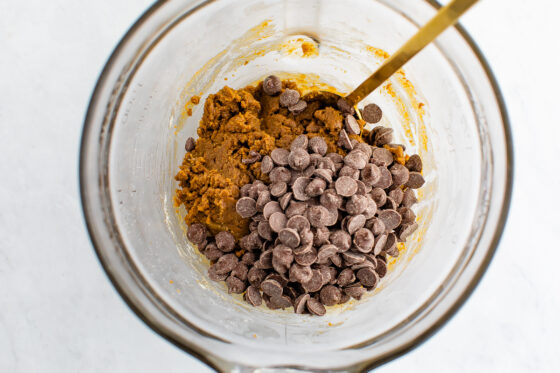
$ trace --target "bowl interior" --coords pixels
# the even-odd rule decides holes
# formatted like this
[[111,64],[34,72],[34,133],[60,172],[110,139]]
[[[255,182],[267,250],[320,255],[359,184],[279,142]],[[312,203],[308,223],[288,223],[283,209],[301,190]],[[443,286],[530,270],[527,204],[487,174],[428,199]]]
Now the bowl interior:
[[[411,331],[420,316],[426,313],[466,267],[481,264],[471,261],[487,225],[497,167],[507,162],[493,153],[505,149],[501,118],[490,84],[477,81],[484,79],[484,69],[467,67],[478,59],[458,32],[452,29],[425,50],[362,103],[376,102],[385,113],[381,124],[395,129],[395,142],[405,144],[408,154],[419,153],[424,161],[425,186],[419,192],[420,203],[415,208],[420,226],[378,287],[363,300],[331,308],[324,318],[295,315],[292,310],[276,311],[248,306],[239,296],[229,295],[225,286],[207,279],[208,262],[186,240],[183,208],[176,209],[173,199],[177,185],[173,179],[183,158],[185,138],[195,136],[206,96],[227,85],[238,89],[273,73],[296,81],[306,89],[321,88],[346,93],[370,74],[385,58],[419,28],[407,12],[415,11],[418,18],[433,15],[433,9],[425,4],[413,9],[403,1],[339,0],[305,1],[224,0],[207,2],[176,2],[164,29],[153,28],[127,71],[117,100],[106,120],[103,149],[99,155],[105,186],[101,198],[106,207],[107,223],[119,238],[122,261],[141,279],[152,300],[172,315],[179,328],[202,335],[223,349],[222,355],[236,350],[238,358],[259,365],[249,351],[284,352],[266,364],[307,361],[309,365],[331,364],[330,357],[308,362],[322,352],[346,350],[348,364],[369,354],[364,348],[389,346],[394,336]],[[203,97],[199,106],[188,101],[193,94]],[[302,44],[313,45],[312,53],[303,53]]]

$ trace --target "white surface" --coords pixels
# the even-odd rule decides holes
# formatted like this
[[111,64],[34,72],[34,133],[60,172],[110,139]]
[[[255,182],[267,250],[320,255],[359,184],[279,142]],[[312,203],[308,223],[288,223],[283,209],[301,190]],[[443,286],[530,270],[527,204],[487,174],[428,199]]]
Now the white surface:
[[[0,1],[0,211],[0,372],[205,372],[210,370],[148,329],[127,307],[110,284],[95,255],[84,227],[78,195],[77,160],[82,123],[91,91],[103,65],[121,36],[151,2],[147,0],[108,0],[86,1],[54,0]],[[486,55],[501,85],[510,113],[514,134],[516,157],[514,197],[507,229],[489,270],[471,298],[455,317],[433,337],[409,354],[380,368],[380,372],[441,371],[455,372],[490,371],[527,372],[553,372],[560,366],[560,286],[559,275],[560,251],[556,237],[560,226],[555,209],[560,207],[555,189],[560,186],[558,154],[560,134],[558,115],[560,78],[557,71],[560,61],[558,46],[560,3],[555,0],[532,2],[524,0],[484,0],[462,21]],[[536,63],[535,76],[531,75],[531,64]]]

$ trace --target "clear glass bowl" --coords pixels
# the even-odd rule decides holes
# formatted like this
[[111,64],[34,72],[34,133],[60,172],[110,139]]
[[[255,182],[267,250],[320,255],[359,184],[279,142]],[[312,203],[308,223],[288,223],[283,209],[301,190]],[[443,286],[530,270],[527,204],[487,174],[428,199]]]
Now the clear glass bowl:
[[[156,3],[127,33],[107,63],[93,94],[84,127],[80,169],[82,202],[91,239],[108,276],[132,309],[156,332],[220,371],[251,371],[257,368],[288,368],[323,370],[360,371],[387,361],[418,345],[450,318],[470,294],[490,262],[503,229],[509,205],[512,175],[512,149],[506,112],[496,83],[477,47],[459,26],[447,31],[405,67],[406,76],[399,74],[364,101],[379,103],[384,110],[383,124],[395,128],[397,141],[406,144],[408,153],[420,153],[424,160],[426,181],[417,210],[420,227],[377,290],[364,300],[331,309],[324,318],[296,315],[291,310],[275,311],[247,306],[240,298],[228,295],[224,286],[207,279],[207,262],[187,243],[181,209],[173,207],[174,177],[183,156],[185,139],[195,133],[204,105],[186,104],[192,95],[206,96],[227,84],[237,89],[273,73],[291,77],[307,87],[326,87],[345,93],[371,73],[386,56],[381,50],[394,51],[435,13],[439,5],[430,1],[390,0],[217,0],[211,1],[173,0]],[[306,41],[307,53],[300,47]]]

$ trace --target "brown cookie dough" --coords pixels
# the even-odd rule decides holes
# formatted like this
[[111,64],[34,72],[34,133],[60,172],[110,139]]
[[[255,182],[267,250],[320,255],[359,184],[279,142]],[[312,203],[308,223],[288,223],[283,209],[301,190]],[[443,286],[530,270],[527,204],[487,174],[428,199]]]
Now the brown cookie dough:
[[[255,151],[263,156],[269,154],[275,148],[279,147],[288,149],[295,136],[306,133],[310,137],[321,136],[325,139],[329,152],[344,152],[341,148],[336,146],[340,131],[343,127],[343,116],[336,107],[337,96],[313,91],[301,98],[308,103],[302,113],[295,115],[279,104],[279,95],[272,96],[264,94],[261,83],[257,86],[235,90],[226,86],[216,93],[209,95],[205,103],[204,113],[198,129],[198,137],[195,147],[186,154],[179,171],[175,177],[179,184],[176,194],[176,205],[184,204],[188,212],[185,218],[188,225],[198,222],[206,225],[213,235],[225,230],[232,233],[237,240],[249,232],[249,219],[243,219],[236,213],[235,204],[240,195],[240,187],[257,179],[268,180],[266,175],[261,174],[261,161],[245,165],[241,160],[250,158],[249,151]],[[298,89],[294,82],[283,81],[283,88]],[[352,135],[351,137],[363,142],[360,137]]]

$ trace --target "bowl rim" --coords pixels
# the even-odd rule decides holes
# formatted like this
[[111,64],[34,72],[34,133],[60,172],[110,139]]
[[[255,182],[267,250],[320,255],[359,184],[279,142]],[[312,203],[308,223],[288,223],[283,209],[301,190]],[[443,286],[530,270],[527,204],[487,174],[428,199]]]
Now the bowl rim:
[[[486,255],[460,296],[456,300],[436,321],[420,334],[409,341],[394,348],[380,357],[365,360],[358,363],[361,372],[384,364],[396,358],[405,354],[425,342],[446,324],[458,311],[465,303],[472,294],[487,270],[494,256],[504,231],[510,208],[513,189],[514,163],[513,143],[511,129],[511,124],[504,99],[495,76],[487,60],[478,46],[462,25],[458,22],[454,27],[467,44],[478,60],[487,78],[495,97],[502,122],[504,132],[506,164],[504,197],[501,204],[502,208]],[[140,28],[162,7],[168,3],[157,1],[150,5],[126,32],[112,52],[98,78],[88,104],[84,122],[80,144],[79,165],[79,186],[83,217],[93,247],[99,261],[112,284],[128,307],[150,328],[165,339],[182,350],[195,357],[217,371],[222,371],[212,360],[189,343],[181,340],[168,332],[149,317],[133,302],[133,296],[127,292],[112,273],[110,264],[106,262],[101,252],[101,247],[88,214],[89,203],[85,187],[86,179],[85,164],[88,156],[84,150],[88,141],[95,108],[105,82],[124,48]],[[437,0],[422,0],[437,11],[442,6]],[[207,0],[194,7],[198,8],[216,0]]]

